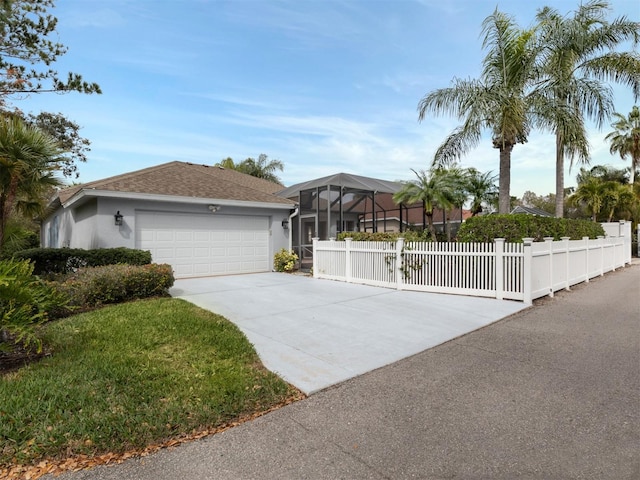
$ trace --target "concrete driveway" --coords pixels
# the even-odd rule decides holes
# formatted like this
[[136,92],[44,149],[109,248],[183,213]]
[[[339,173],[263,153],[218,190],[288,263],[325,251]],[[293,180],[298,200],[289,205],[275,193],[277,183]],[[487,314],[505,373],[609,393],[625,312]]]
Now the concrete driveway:
[[258,274],[177,280],[170,294],[226,317],[240,328],[255,347],[264,365],[307,394],[313,393],[335,384],[400,360],[487,325],[526,308],[522,302],[394,290],[311,278],[306,276],[277,273]]

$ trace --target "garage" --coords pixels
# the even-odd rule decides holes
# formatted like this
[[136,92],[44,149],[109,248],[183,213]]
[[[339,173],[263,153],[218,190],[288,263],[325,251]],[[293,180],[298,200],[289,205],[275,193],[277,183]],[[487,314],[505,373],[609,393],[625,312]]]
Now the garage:
[[137,211],[135,217],[135,228],[136,248],[151,251],[153,263],[167,263],[173,267],[176,278],[263,272],[271,270],[269,221],[269,216],[172,213],[167,212]]

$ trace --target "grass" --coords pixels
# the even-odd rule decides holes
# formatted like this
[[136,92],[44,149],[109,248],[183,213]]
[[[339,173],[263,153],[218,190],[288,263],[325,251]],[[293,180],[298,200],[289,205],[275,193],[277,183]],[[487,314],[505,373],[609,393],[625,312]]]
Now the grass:
[[11,465],[32,464],[43,459],[61,459],[76,455],[96,456],[110,452],[121,453],[164,442],[194,432],[209,430],[285,402],[299,393],[275,375],[263,368],[254,349],[237,327],[224,318],[177,299],[154,299],[118,305],[60,320],[47,325],[44,335],[45,342],[54,352],[52,356],[14,372],[0,376],[0,470]]

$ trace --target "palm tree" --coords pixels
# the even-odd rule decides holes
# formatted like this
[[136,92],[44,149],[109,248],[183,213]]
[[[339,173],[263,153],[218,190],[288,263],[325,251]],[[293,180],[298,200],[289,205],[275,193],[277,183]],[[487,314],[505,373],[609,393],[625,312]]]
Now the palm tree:
[[257,160],[249,158],[240,163],[238,170],[258,178],[265,179],[275,183],[281,184],[281,181],[275,172],[278,171],[283,171],[285,165],[279,160],[268,160],[268,156],[264,154],[260,154]]
[[608,181],[603,186],[603,202],[602,209],[607,215],[607,221],[611,222],[615,216],[619,219],[626,219],[634,201],[634,196],[632,186],[629,184],[623,184],[613,181]]
[[33,127],[25,125],[23,121],[16,116],[0,118],[0,250],[4,244],[7,221],[14,210],[28,216],[40,213],[42,209],[41,195],[46,189],[60,185],[60,180],[54,175],[60,169],[63,158],[55,140],[48,135]]
[[265,179],[272,182],[283,185],[281,181],[275,172],[278,171],[283,171],[285,165],[279,160],[268,160],[268,156],[265,154],[260,154],[257,160],[250,157],[239,163],[235,163],[231,157],[224,159],[216,164],[217,166],[238,171],[255,177]]
[[483,204],[490,205],[494,203],[497,193],[497,189],[495,183],[498,177],[491,172],[482,173],[474,168],[467,168],[465,178],[465,188],[467,193],[471,200],[471,213],[473,217],[479,214],[483,211]]
[[613,114],[618,120],[611,125],[616,130],[608,134],[605,139],[611,142],[610,149],[611,154],[618,153],[623,160],[628,156],[631,156],[630,179],[630,183],[633,184],[635,180],[635,171],[640,165],[640,109],[635,105],[627,118],[617,112]]
[[216,166],[232,170],[237,170],[238,166],[231,157],[227,157],[216,164],[214,165]]
[[[617,52],[612,50],[622,43],[630,40],[637,44],[640,39],[640,24],[622,17],[617,18],[610,22],[606,19],[609,9],[609,2],[601,0],[591,0],[577,8],[572,17],[562,16],[553,8],[545,7],[537,13],[539,48],[539,82],[537,86],[552,101],[556,103],[557,118],[553,121],[556,140],[556,217],[563,217],[564,183],[564,158],[569,156],[572,167],[574,160],[587,165],[589,159],[589,146],[585,129],[583,115],[594,120],[599,128],[613,109],[611,88],[602,82],[617,82],[631,87],[636,98],[640,95],[640,56],[635,52]],[[566,121],[566,108],[578,115],[573,121]]]
[[419,202],[423,204],[430,234],[433,241],[437,241],[436,233],[433,223],[433,217],[436,206],[446,210],[454,205],[452,199],[457,186],[451,175],[446,174],[446,170],[432,168],[431,170],[417,172],[412,170],[418,179],[406,182],[401,190],[394,194],[393,199],[396,204],[402,204],[411,205]]
[[589,176],[583,183],[579,184],[574,193],[570,198],[570,202],[576,206],[585,205],[588,210],[593,222],[597,222],[597,216],[600,212],[603,204],[605,191],[604,185],[606,184],[599,177]]
[[478,144],[485,129],[492,133],[493,146],[499,150],[500,165],[499,172],[499,213],[508,213],[510,205],[510,180],[511,152],[516,144],[525,142],[533,124],[542,126],[546,104],[545,99],[529,93],[536,57],[534,32],[530,30],[520,30],[511,18],[497,10],[483,21],[483,48],[488,49],[480,79],[461,80],[455,78],[451,87],[435,90],[422,98],[418,105],[419,121],[423,120],[429,112],[436,114],[451,114],[464,122],[445,139],[436,152],[431,166],[448,166]]

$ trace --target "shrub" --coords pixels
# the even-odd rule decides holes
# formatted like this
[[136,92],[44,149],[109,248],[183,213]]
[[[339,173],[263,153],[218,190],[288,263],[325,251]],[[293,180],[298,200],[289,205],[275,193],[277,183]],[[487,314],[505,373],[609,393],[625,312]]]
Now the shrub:
[[62,248],[39,248],[20,251],[14,254],[14,258],[34,262],[34,273],[38,275],[49,274],[63,274],[72,272],[83,266],[100,266],[118,264],[143,265],[150,264],[152,260],[150,251],[148,251],[120,247],[116,248],[92,249],[91,250]]
[[581,239],[586,236],[590,238],[595,238],[605,234],[601,224],[585,220],[534,216],[525,214],[499,214],[473,217],[466,220],[459,229],[457,236],[458,242],[492,242],[496,238],[504,238],[508,242],[522,242],[522,238],[532,238],[536,241],[543,241],[544,237],[553,237],[555,241],[563,237],[569,237],[574,240]]
[[69,307],[74,308],[92,308],[107,304],[120,303],[132,300],[160,296],[167,296],[169,288],[173,286],[174,282],[173,270],[169,264],[129,265],[119,264],[105,266],[80,268],[74,273],[68,276],[66,280],[58,284],[58,289],[69,297]]
[[337,235],[337,240],[343,240],[347,238],[351,238],[355,241],[395,242],[400,237],[404,238],[406,242],[420,242],[431,241],[430,233],[426,230],[422,231],[415,231],[398,232],[343,232]]
[[280,272],[292,272],[295,268],[296,263],[298,260],[298,256],[292,251],[287,250],[283,248],[274,255],[274,267],[275,271]]
[[33,265],[27,261],[7,260],[0,262],[0,349],[6,349],[18,344],[26,348],[35,347],[39,353],[42,348],[41,340],[36,336],[36,327],[47,320],[49,310],[59,309],[65,305],[67,300],[64,294],[52,288],[33,274]]

